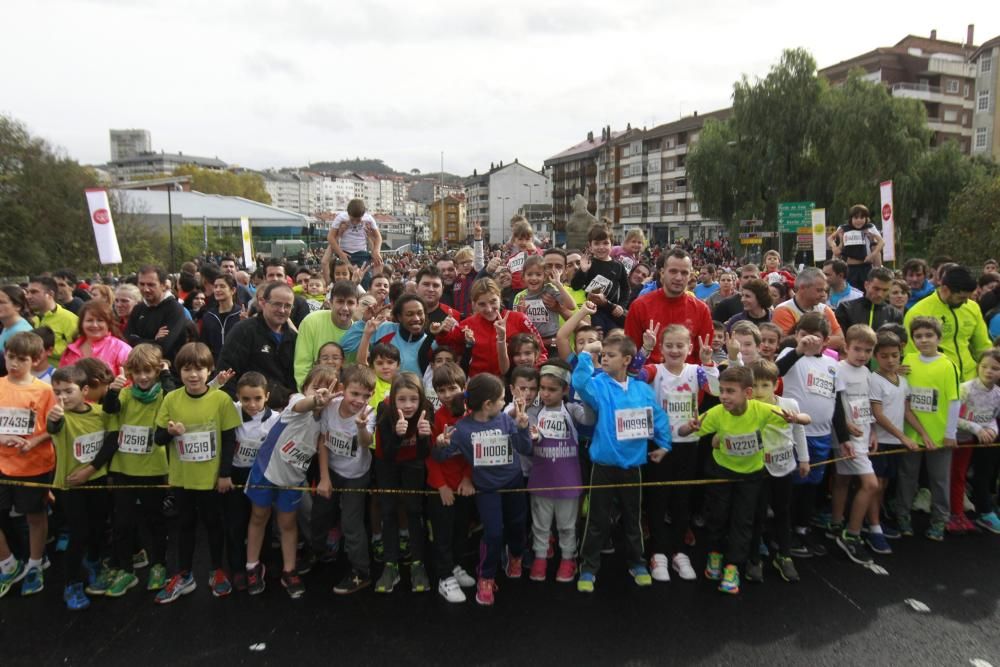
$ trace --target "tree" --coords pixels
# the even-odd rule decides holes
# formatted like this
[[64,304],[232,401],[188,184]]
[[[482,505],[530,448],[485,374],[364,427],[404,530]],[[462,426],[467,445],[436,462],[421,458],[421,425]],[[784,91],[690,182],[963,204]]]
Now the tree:
[[977,266],[987,257],[1000,257],[1000,218],[997,214],[1000,209],[1000,176],[978,175],[950,201],[948,218],[947,222],[939,225],[930,246],[931,254],[947,254],[958,262],[971,266]]
[[241,197],[266,204],[271,204],[271,198],[266,190],[263,178],[257,174],[246,172],[238,174],[230,171],[219,171],[202,169],[189,164],[176,168],[173,175],[178,176],[191,176],[191,189],[202,193]]

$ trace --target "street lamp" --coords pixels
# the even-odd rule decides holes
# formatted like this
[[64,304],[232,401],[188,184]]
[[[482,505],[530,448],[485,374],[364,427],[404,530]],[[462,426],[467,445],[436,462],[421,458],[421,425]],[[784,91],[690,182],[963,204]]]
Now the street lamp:
[[497,200],[501,200],[502,204],[501,229],[502,234],[501,235],[503,239],[506,239],[506,223],[505,204],[506,200],[512,199],[510,196],[500,197],[502,196],[497,196]]

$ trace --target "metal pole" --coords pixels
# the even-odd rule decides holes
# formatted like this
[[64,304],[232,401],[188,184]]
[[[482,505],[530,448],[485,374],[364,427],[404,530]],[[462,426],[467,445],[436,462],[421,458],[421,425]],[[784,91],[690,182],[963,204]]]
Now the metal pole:
[[441,166],[440,171],[441,193],[441,225],[442,239],[447,245],[447,233],[446,231],[447,227],[445,217],[445,203],[444,180],[444,152],[441,150]]
[[169,184],[167,189],[168,201],[168,221],[169,233],[170,255],[170,263],[169,272],[173,274],[175,263],[175,250],[173,230],[172,219],[172,207],[171,192],[173,188],[173,184]]

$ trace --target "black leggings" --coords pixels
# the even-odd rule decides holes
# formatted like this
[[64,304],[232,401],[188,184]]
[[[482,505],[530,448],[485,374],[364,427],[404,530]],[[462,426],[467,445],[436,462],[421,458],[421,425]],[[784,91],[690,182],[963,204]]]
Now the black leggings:
[[109,495],[104,487],[106,480],[102,478],[87,482],[84,486],[99,489],[92,490],[58,491],[56,496],[58,505],[62,506],[69,530],[69,541],[65,556],[66,584],[85,581],[81,566],[85,553],[89,561],[94,562],[98,561],[109,509]]
[[[647,521],[650,531],[653,552],[669,555],[684,551],[684,538],[689,526],[692,486],[655,486],[647,489],[644,495],[646,503]],[[675,443],[670,454],[659,463],[649,463],[646,467],[646,481],[685,481],[697,478],[698,442],[686,443]],[[671,517],[671,525],[665,524],[664,517],[668,509]]]
[[[241,488],[233,490],[222,496],[222,504],[223,520],[225,528],[225,540],[226,556],[231,572],[241,572],[244,568],[246,560],[246,543],[248,527],[251,511],[251,502]],[[231,477],[233,485],[245,485],[251,469],[233,467]]]
[[[386,493],[377,495],[382,515],[382,528],[385,562],[398,563],[400,558],[400,542],[397,509],[401,503],[408,515],[408,527],[410,539],[410,554],[413,561],[422,561],[424,545],[424,525],[423,510],[424,496],[419,494],[406,494],[400,495]],[[415,460],[400,462],[389,462],[375,457],[373,461],[378,486],[388,489],[426,490],[426,473],[423,461]]]
[[767,475],[764,479],[759,498],[750,547],[750,553],[749,560],[755,562],[759,561],[758,549],[764,530],[769,504],[773,511],[772,537],[778,545],[778,553],[786,557],[790,556],[791,514],[792,484],[793,475],[798,473],[794,471],[784,476],[778,478]]
[[[113,532],[114,554],[119,568],[133,572],[132,556],[137,550],[137,538],[140,521],[149,533],[151,564],[166,565],[166,555],[167,528],[161,505],[166,491],[160,488],[138,489],[113,489],[114,513]],[[121,473],[113,473],[114,484],[131,486],[142,485],[153,486],[165,484],[165,476],[132,476]]]
[[[200,519],[205,528],[209,544],[210,564],[212,570],[221,568],[224,538],[222,515],[222,496],[214,490],[195,490],[175,488],[175,496],[178,512],[178,572],[191,572],[196,541],[196,520]],[[240,493],[235,490],[230,493]]]

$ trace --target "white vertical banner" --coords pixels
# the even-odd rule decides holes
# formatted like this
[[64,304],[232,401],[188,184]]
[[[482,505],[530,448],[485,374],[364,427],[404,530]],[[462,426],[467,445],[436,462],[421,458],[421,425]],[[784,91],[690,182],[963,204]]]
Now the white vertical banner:
[[884,240],[883,255],[883,261],[895,261],[895,234],[894,215],[893,192],[893,184],[891,180],[880,183],[881,203],[882,235]]
[[826,226],[826,213],[825,209],[814,208],[812,211],[811,232],[812,238],[813,260],[816,265],[826,260],[827,241]]
[[91,220],[99,255],[100,264],[118,264],[122,262],[121,255],[109,207],[107,190],[96,188],[85,189]]
[[245,216],[240,218],[244,259],[244,264],[250,272],[255,271],[254,260],[250,223],[248,217]]

